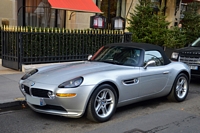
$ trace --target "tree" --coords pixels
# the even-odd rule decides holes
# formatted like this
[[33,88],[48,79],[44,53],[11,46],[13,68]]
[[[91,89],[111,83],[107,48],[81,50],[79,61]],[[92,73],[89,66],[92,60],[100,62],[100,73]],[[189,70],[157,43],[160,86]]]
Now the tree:
[[162,7],[158,7],[157,13],[153,7],[155,7],[150,0],[139,0],[139,4],[137,5],[136,6],[135,10],[130,15],[130,19],[128,19],[129,25],[128,30],[133,33],[132,40],[135,42],[139,42],[150,43],[162,46],[168,48],[180,48],[184,46],[186,41],[185,30],[177,27],[173,27],[169,29],[168,27],[170,23],[166,21],[166,16],[164,15]]
[[151,1],[152,0],[139,0],[139,4],[136,5],[135,10],[131,13],[130,14],[130,19],[128,19],[129,26],[127,27],[128,31],[132,33],[133,34],[132,39],[135,42],[139,42],[150,43],[162,46],[164,46],[165,41],[168,31],[168,27],[170,23],[165,20],[166,18],[163,13],[162,8],[159,7],[157,11],[155,9]]
[[168,31],[166,35],[165,34],[164,45],[162,46],[169,48],[179,48],[184,47],[186,41],[186,37],[185,30],[181,29],[178,27],[173,27],[170,29],[168,29]]
[[189,3],[187,7],[187,11],[184,12],[184,17],[181,22],[182,24],[182,29],[186,31],[186,40],[185,44],[187,45],[191,43],[199,37],[200,37],[200,14],[198,12],[200,5],[200,3],[196,2],[191,2],[193,3]]

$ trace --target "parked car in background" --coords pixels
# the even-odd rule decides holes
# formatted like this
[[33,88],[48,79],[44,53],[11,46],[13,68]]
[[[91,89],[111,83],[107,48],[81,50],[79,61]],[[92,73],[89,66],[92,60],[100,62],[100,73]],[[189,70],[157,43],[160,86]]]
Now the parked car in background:
[[179,49],[175,50],[172,54],[171,56],[171,60],[174,61],[182,62],[186,64],[190,67],[191,71],[192,78],[193,77],[200,77],[200,38],[199,38],[192,43],[192,44],[187,47],[186,47]]
[[171,62],[166,56],[162,48],[156,45],[141,43],[115,43],[113,44],[109,44],[102,47],[87,61],[53,65],[35,69],[23,76],[19,83],[20,89],[26,98],[26,102],[34,111],[48,114],[57,115],[75,118],[81,117],[85,114],[90,120],[98,122],[104,122],[110,119],[113,115],[117,107],[118,107],[149,99],[160,97],[167,97],[171,100],[178,102],[182,102],[186,99],[189,89],[190,73],[190,69],[186,64],[179,62]]

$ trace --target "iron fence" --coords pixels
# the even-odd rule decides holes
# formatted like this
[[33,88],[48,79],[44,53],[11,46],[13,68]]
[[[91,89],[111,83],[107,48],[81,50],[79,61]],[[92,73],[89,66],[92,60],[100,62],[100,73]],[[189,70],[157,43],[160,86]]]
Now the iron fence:
[[1,54],[2,62],[2,66],[14,69],[18,69],[19,67],[19,51],[20,53],[19,48],[19,32],[17,32],[10,28],[9,30],[4,30],[4,28],[2,28],[1,33]]
[[77,30],[79,31],[73,31],[63,30],[63,31],[43,32],[24,32],[20,33],[20,39],[21,37],[20,45],[22,48],[22,52],[20,56],[23,64],[39,63],[60,62],[66,61],[85,60],[89,54],[93,54],[96,51],[102,46],[108,43],[118,42],[122,42],[123,37],[123,33],[118,31],[114,32],[107,31],[97,31],[93,30],[83,31]]
[[0,51],[5,51],[1,55],[2,59],[12,60],[16,58],[19,60],[19,65],[26,64],[52,63],[59,62],[73,61],[82,60],[86,60],[89,54],[93,54],[102,46],[109,43],[126,42],[131,40],[131,34],[121,31],[105,30],[69,30],[65,29],[47,28],[34,28],[28,27],[24,28],[20,27],[16,27],[8,29],[5,28],[1,29],[1,38],[1,43],[0,41],[1,49],[3,45],[5,49]]

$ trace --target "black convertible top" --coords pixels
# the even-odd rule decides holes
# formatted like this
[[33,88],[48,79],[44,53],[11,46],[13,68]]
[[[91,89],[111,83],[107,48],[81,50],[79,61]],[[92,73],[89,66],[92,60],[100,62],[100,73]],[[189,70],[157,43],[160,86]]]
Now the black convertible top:
[[107,46],[115,46],[130,47],[142,49],[145,51],[155,50],[160,52],[163,57],[164,61],[164,63],[165,65],[170,63],[171,62],[167,56],[166,55],[162,47],[160,47],[160,46],[147,43],[141,43],[130,42],[126,43],[115,43],[105,45]]

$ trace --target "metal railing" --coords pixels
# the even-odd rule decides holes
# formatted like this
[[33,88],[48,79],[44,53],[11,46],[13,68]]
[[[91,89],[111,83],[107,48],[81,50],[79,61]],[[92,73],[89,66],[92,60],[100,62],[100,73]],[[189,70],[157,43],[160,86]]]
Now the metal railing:
[[93,54],[102,46],[111,43],[126,42],[131,41],[131,33],[124,33],[123,31],[103,30],[72,30],[52,28],[37,28],[23,27],[25,28],[20,27],[6,28],[5,27],[1,29],[1,40],[0,44],[1,48],[6,48],[1,54],[2,60],[7,59],[12,61],[13,55],[19,59],[19,65],[25,64],[46,63],[62,62],[71,61],[82,60],[86,60],[88,55]]
[[2,42],[3,44],[2,39],[2,29],[1,31],[2,28],[0,26],[0,60],[2,57]]

